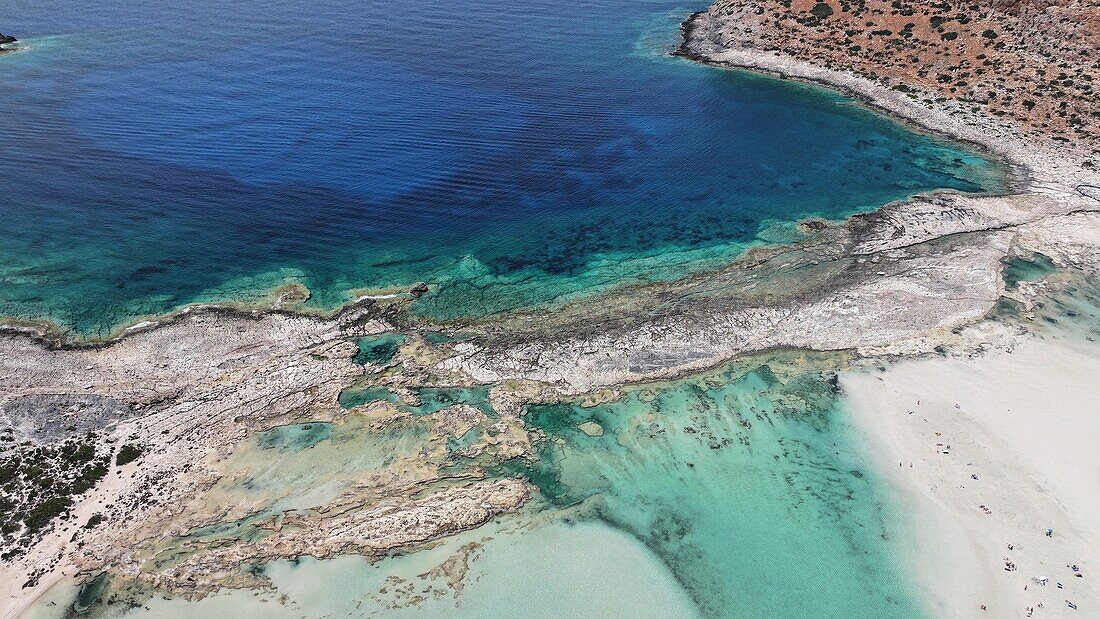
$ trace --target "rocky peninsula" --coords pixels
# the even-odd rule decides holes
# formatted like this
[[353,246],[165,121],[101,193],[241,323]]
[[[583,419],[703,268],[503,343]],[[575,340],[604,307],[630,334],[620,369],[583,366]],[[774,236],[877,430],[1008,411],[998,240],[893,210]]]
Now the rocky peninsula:
[[[994,3],[980,10],[906,3],[721,2],[686,21],[680,54],[711,64],[757,70],[830,85],[928,130],[977,144],[1010,162],[1017,176],[1012,195],[970,196],[948,191],[920,196],[841,222],[804,222],[799,242],[759,248],[721,269],[674,282],[623,287],[554,311],[514,312],[475,322],[441,325],[418,320],[407,308],[419,293],[361,300],[332,317],[200,307],[96,345],[70,346],[39,331],[0,332],[0,430],[5,443],[3,501],[13,515],[3,524],[0,609],[14,617],[63,577],[107,575],[121,584],[112,594],[130,602],[158,592],[197,598],[225,588],[265,588],[268,583],[243,567],[271,560],[356,554],[380,559],[480,525],[539,499],[528,481],[500,473],[502,462],[533,457],[532,444],[545,438],[524,425],[524,405],[571,400],[594,402],[616,399],[623,384],[668,379],[777,350],[845,351],[841,373],[887,365],[903,358],[963,357],[1012,350],[1034,335],[1029,323],[1055,295],[1095,285],[1100,271],[1100,175],[1097,169],[1095,73],[1095,10],[1067,3]],[[1006,279],[1007,265],[1040,257],[1069,276],[1022,284]],[[391,358],[357,363],[361,341],[392,331],[406,335]],[[268,471],[308,484],[294,493],[266,486],[263,466],[274,449],[292,470]],[[339,444],[368,454],[368,442],[388,451],[376,460],[351,458]],[[1093,544],[1076,524],[1065,525],[1065,543]],[[1071,582],[1081,599],[1097,598],[1091,584]],[[871,389],[845,374],[843,388],[870,393]],[[57,472],[51,482],[28,472],[46,466]],[[998,449],[990,465],[1013,459],[1012,449]],[[309,472],[292,468],[303,451],[310,456]],[[1023,93],[1028,80],[1041,84],[1042,93]],[[996,558],[975,569],[1001,570]],[[1004,588],[1023,589],[1021,573]],[[1031,598],[1010,599],[1016,610]],[[1087,36],[1069,35],[1079,23]],[[1059,28],[1037,28],[1050,18]]]
[[[763,0],[720,0],[707,10],[695,15],[684,25],[687,35],[680,53],[702,59],[805,77],[861,93],[868,87],[849,80],[856,77],[962,120],[970,114],[980,114],[982,127],[1001,119],[1007,136],[1079,150],[1085,157],[1081,164],[1093,170],[1100,166],[1100,113],[1095,83],[1100,67],[1095,51],[1100,47],[1100,6],[1072,0],[1000,0],[927,2],[900,0]],[[832,78],[822,74],[813,77],[793,63],[803,63],[835,72]],[[875,103],[885,97],[866,93]]]

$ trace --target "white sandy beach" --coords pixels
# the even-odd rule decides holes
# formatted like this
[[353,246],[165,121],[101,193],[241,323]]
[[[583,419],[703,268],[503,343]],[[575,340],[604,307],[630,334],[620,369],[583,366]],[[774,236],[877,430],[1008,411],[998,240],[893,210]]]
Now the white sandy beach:
[[[867,436],[869,449],[886,477],[896,485],[902,500],[901,513],[913,526],[913,536],[904,543],[912,549],[905,562],[911,564],[915,581],[926,593],[934,617],[1100,616],[1100,598],[1095,580],[1100,574],[1100,439],[1100,344],[1082,340],[1029,337],[1011,351],[997,350],[978,357],[925,358],[889,365],[885,371],[867,370],[844,374],[840,380],[854,421]],[[1077,578],[1072,566],[1077,565],[1082,576]]]

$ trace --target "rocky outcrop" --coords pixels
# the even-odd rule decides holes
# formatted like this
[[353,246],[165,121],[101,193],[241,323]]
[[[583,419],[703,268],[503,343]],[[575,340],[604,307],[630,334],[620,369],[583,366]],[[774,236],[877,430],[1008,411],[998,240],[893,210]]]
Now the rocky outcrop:
[[605,328],[574,333],[544,317],[538,324],[555,334],[506,345],[459,344],[459,355],[440,364],[483,381],[522,379],[552,383],[563,392],[577,394],[621,383],[672,377],[715,365],[739,355],[777,348],[801,348],[817,350],[861,349],[941,333],[984,316],[1003,294],[1002,260],[1012,252],[1020,233],[1041,225],[1061,227],[1065,236],[1076,225],[1094,225],[1083,212],[1100,209],[1100,205],[1068,194],[977,197],[942,193],[884,208],[819,233],[802,245],[758,251],[726,270],[651,293],[654,304],[631,307],[648,318],[634,321],[588,305],[586,320]]
[[19,41],[16,37],[0,33],[0,54],[8,52],[13,51],[12,46]]
[[419,499],[400,499],[368,510],[356,511],[340,517],[325,519],[297,516],[279,522],[280,531],[253,542],[238,544],[217,543],[164,571],[143,571],[136,575],[161,589],[189,595],[209,593],[229,584],[236,586],[243,584],[263,586],[260,582],[238,583],[241,565],[275,559],[308,556],[326,558],[346,554],[378,556],[389,550],[405,548],[478,526],[500,514],[518,509],[530,495],[523,481],[505,479],[452,487]]

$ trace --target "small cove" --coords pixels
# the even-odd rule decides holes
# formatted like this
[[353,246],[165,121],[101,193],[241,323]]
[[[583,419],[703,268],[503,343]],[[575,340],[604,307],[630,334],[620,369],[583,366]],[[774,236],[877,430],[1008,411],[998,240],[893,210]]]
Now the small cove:
[[[431,291],[412,306],[415,315],[449,322],[567,301],[625,284],[671,279],[724,264],[754,244],[789,239],[789,222],[812,216],[836,219],[937,187],[971,192],[1003,190],[1001,166],[961,147],[917,133],[821,88],[700,66],[666,55],[676,42],[677,22],[693,8],[662,1],[526,4],[444,2],[428,15],[409,2],[353,7],[327,0],[310,8],[282,0],[260,8],[207,0],[187,11],[159,1],[138,7],[110,0],[84,12],[62,3],[14,1],[0,10],[7,28],[27,35],[31,50],[0,59],[9,93],[0,106],[8,121],[0,130],[6,163],[0,174],[7,228],[0,252],[0,316],[57,322],[70,339],[104,338],[127,324],[196,302],[272,303],[268,293],[288,283],[301,283],[312,293],[300,308],[328,311],[352,300],[356,291],[429,283]],[[179,54],[179,40],[192,41],[189,53]]]

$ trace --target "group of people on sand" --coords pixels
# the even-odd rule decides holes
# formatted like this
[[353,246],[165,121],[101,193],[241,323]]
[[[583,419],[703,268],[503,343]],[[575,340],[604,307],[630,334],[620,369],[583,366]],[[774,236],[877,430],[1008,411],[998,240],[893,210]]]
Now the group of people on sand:
[[[943,433],[934,431],[934,436],[942,442],[935,442],[935,449],[938,454],[947,455],[951,453],[951,445],[942,439]],[[1002,556],[1005,572],[1014,572],[1018,570],[1017,564],[1008,556]],[[1032,617],[1037,608],[1043,608],[1044,604],[1040,602],[1033,606],[1026,606],[1024,609],[1027,617]],[[1078,564],[1067,564],[1067,568],[1071,570],[1075,577],[1083,577]],[[1033,578],[1033,582],[1042,586],[1046,586],[1050,579],[1044,576]],[[993,511],[986,504],[982,504],[977,507],[984,515],[992,515]],[[1077,604],[1066,598],[1065,602],[1068,608],[1077,610]],[[1009,551],[1018,550],[1020,546],[1014,543],[1007,543],[1006,546]],[[1053,538],[1053,528],[1046,528],[1043,532],[1046,537]],[[979,481],[981,477],[976,473],[970,473],[970,480]],[[987,604],[980,604],[981,611],[988,611]],[[1063,582],[1056,582],[1058,589],[1064,589]],[[955,409],[961,409],[960,404],[955,404]],[[899,462],[898,466],[903,467],[905,463]],[[915,411],[909,410],[909,414],[914,415]],[[1028,591],[1026,583],[1023,590]],[[911,462],[908,467],[914,467]],[[960,484],[959,488],[966,488]],[[917,404],[922,404],[918,399]]]

